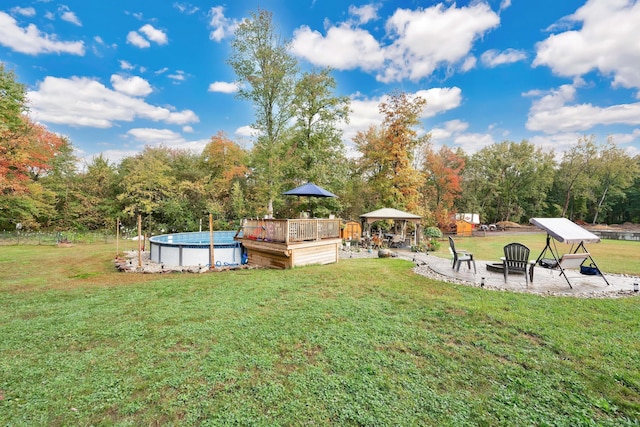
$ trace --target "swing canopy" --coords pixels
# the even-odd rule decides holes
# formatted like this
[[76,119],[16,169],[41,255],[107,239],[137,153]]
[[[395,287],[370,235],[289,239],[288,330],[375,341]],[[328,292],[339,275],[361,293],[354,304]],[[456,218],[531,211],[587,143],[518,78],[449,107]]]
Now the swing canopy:
[[530,223],[544,230],[555,239],[560,242],[563,242],[568,244],[593,243],[599,243],[601,238],[566,218],[531,218]]

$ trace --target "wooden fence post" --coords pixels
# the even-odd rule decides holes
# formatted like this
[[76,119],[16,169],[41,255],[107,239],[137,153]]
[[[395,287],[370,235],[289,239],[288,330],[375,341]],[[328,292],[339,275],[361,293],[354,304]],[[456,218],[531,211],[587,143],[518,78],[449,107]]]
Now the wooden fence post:
[[213,222],[212,215],[210,212],[209,217],[209,222],[210,244],[210,269],[213,269],[215,265],[214,248],[214,243]]

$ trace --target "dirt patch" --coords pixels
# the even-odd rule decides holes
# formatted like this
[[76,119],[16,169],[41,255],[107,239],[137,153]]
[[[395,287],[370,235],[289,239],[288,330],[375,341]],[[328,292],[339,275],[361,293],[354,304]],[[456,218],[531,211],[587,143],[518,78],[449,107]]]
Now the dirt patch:
[[519,228],[523,227],[519,224],[515,222],[509,221],[500,221],[495,224],[502,229],[513,228]]

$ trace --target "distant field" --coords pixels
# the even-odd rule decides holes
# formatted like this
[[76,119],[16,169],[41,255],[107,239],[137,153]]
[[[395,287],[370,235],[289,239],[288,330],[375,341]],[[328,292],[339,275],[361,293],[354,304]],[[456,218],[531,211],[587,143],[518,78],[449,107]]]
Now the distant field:
[[[66,247],[5,245],[0,250],[0,425],[336,425],[474,425],[635,426],[640,423],[640,306],[638,298],[604,299],[558,298],[487,290],[439,282],[414,274],[408,261],[396,259],[341,260],[338,264],[306,267],[286,271],[252,270],[205,274],[130,274],[114,272],[115,244],[95,243]],[[489,238],[461,239],[461,245],[490,258],[499,256],[501,235]],[[517,236],[535,247],[544,236]],[[616,252],[605,248],[599,262]]]

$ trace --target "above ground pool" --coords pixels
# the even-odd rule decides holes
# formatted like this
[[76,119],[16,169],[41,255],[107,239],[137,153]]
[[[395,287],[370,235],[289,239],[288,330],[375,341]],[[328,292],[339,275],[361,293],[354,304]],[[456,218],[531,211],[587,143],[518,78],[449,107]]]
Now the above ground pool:
[[[209,266],[211,261],[210,252],[210,232],[187,232],[161,235],[149,237],[151,261],[169,266]],[[214,267],[237,266],[245,263],[241,243],[234,240],[235,231],[214,231]]]

